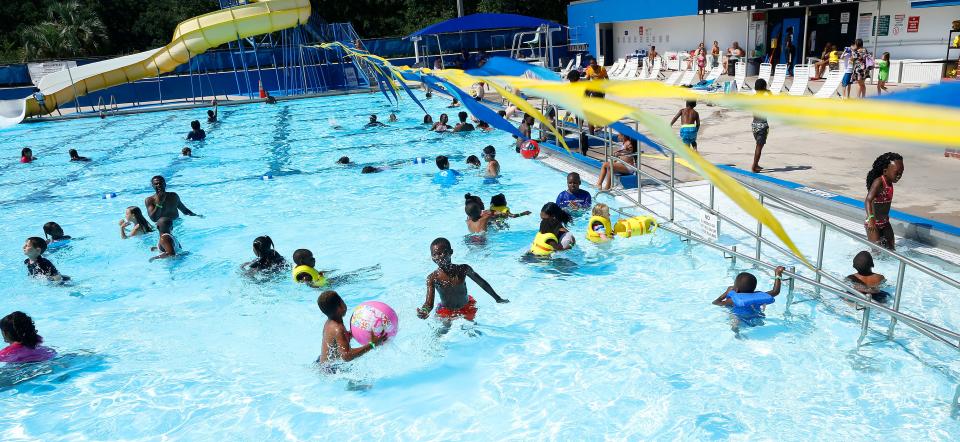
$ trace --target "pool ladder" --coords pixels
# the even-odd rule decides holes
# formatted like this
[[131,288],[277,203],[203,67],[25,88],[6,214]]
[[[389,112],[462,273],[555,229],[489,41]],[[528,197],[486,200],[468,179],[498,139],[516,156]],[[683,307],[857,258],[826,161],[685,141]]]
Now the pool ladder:
[[105,115],[109,112],[116,116],[118,109],[115,97],[114,95],[110,95],[110,99],[108,104],[105,104],[103,97],[99,97],[98,103],[96,109],[100,113]]
[[[800,206],[771,194],[747,183],[740,183],[756,195],[762,205],[805,217],[819,223],[819,237],[813,278],[798,274],[793,266],[783,273],[788,286],[787,309],[793,302],[793,290],[796,280],[812,286],[817,296],[826,291],[863,308],[858,346],[863,345],[869,332],[870,314],[874,311],[889,315],[890,322],[885,334],[886,340],[893,340],[897,322],[902,323],[921,334],[960,351],[960,333],[934,324],[900,311],[903,284],[907,268],[924,273],[959,290],[960,282],[895,251],[879,248],[864,238]],[[613,131],[608,128],[597,128],[598,134],[586,134],[587,138],[603,141],[605,162],[612,166],[618,162],[634,172],[637,180],[636,193],[621,188],[606,192],[627,199],[632,205],[615,211],[625,216],[634,216],[623,209],[640,209],[665,221],[659,228],[672,232],[686,241],[692,241],[718,250],[735,264],[737,260],[742,260],[764,269],[773,270],[777,265],[764,260],[761,253],[764,248],[771,249],[787,257],[794,257],[789,250],[763,236],[763,226],[758,221],[755,228],[749,228],[721,212],[719,206],[715,204],[715,186],[709,183],[709,202],[705,203],[676,187],[676,155],[669,152],[669,181],[657,177],[642,169],[641,149],[637,148],[636,167],[612,155],[614,142]],[[841,234],[898,262],[896,285],[892,306],[875,303],[823,268],[823,258],[826,245],[827,230]],[[737,250],[736,245],[728,247],[676,222],[675,208],[678,197],[717,217],[720,223],[731,226],[751,237],[754,242],[753,253],[749,255]],[[657,191],[664,190],[669,192],[669,213],[662,214],[641,203],[645,187],[655,187]],[[579,134],[578,130],[562,126],[561,131]],[[639,130],[637,121],[631,123]],[[644,186],[645,182],[656,186]]]

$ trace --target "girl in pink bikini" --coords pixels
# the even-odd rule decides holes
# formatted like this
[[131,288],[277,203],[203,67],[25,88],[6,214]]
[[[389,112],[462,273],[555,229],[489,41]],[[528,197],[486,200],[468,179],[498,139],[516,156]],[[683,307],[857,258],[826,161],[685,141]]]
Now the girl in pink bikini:
[[40,345],[44,341],[37,333],[33,320],[23,312],[16,311],[0,319],[0,329],[4,341],[10,345],[0,350],[0,362],[13,363],[24,363],[45,361],[53,358],[58,354],[53,349]]
[[903,174],[904,168],[902,156],[896,153],[889,152],[880,156],[874,161],[873,166],[867,176],[866,181],[868,192],[864,202],[867,217],[865,221],[865,226],[867,237],[870,241],[893,251],[895,244],[895,236],[889,221],[889,215],[892,203],[894,189],[893,184],[899,181]]

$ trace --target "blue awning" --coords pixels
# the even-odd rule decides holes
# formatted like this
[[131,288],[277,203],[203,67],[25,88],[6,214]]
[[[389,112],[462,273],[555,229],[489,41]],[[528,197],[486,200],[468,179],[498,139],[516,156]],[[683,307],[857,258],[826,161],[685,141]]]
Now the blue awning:
[[428,26],[407,36],[406,38],[417,36],[461,32],[459,31],[474,31],[498,29],[523,28],[536,28],[545,24],[551,27],[557,27],[561,25],[548,20],[513,14],[487,13],[478,13],[445,21]]
[[913,0],[910,2],[912,8],[925,8],[930,7],[953,6],[960,6],[960,0]]
[[932,105],[950,107],[955,108],[960,107],[960,81],[952,80],[944,80],[941,84],[887,94],[877,97],[872,97],[871,99],[898,101],[926,105]]

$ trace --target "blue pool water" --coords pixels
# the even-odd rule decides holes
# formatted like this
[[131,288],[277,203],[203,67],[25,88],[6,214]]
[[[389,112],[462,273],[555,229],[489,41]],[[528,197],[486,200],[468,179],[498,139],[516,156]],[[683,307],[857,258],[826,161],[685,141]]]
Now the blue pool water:
[[[49,364],[0,368],[0,439],[109,439],[266,440],[290,439],[567,440],[601,439],[958,440],[960,429],[951,403],[958,382],[956,356],[910,337],[856,349],[859,323],[842,303],[801,302],[785,313],[782,301],[770,306],[765,326],[733,334],[725,311],[710,304],[739,273],[719,253],[684,243],[666,232],[598,247],[583,240],[586,219],[575,222],[580,245],[553,264],[522,261],[539,221],[536,215],[511,221],[509,230],[489,234],[484,243],[466,235],[463,195],[505,193],[514,212],[538,209],[566,186],[563,174],[513,154],[511,137],[501,132],[439,135],[425,131],[413,103],[402,104],[399,122],[378,130],[359,130],[371,112],[386,120],[389,110],[381,96],[355,95],[223,108],[205,143],[191,143],[197,159],[178,159],[191,119],[204,119],[203,110],[172,111],[54,123],[26,124],[0,133],[5,160],[0,167],[0,314],[20,309],[32,315],[41,334],[63,357]],[[390,342],[350,364],[350,370],[330,377],[315,367],[324,318],[316,305],[317,290],[294,285],[287,276],[259,284],[241,276],[237,267],[252,258],[251,240],[267,233],[287,259],[297,247],[312,249],[320,268],[344,272],[379,264],[380,270],[336,289],[351,307],[368,300],[386,301],[400,313],[400,334]],[[426,275],[434,269],[427,247],[439,235],[452,239],[456,262],[470,263],[510,304],[498,304],[470,283],[480,309],[475,327],[457,323],[449,334],[437,337],[438,321],[416,319],[415,310],[424,301]],[[162,174],[188,207],[205,218],[186,217],[173,231],[189,254],[176,260],[148,263],[155,237],[120,240],[117,223],[128,205],[142,205],[155,174]],[[434,165],[403,164],[372,176],[334,163],[343,154],[362,164],[383,165],[420,156],[450,155],[455,169],[488,144],[497,146],[504,176],[494,185],[470,172],[454,187],[433,185]],[[47,255],[73,282],[63,287],[27,279],[20,248],[26,236],[42,236],[41,224],[52,219],[80,241]],[[27,144],[40,160],[28,166],[16,163],[16,153]],[[815,231],[793,219],[790,224],[804,231],[801,247],[815,246]],[[88,164],[66,163],[69,147],[95,160]],[[909,292],[926,296],[931,283],[920,278]],[[841,269],[856,250],[827,258]],[[446,101],[426,101],[435,118],[444,108]],[[895,264],[880,262],[881,270],[895,276]],[[954,303],[943,321],[952,323],[957,310]],[[758,271],[762,289],[771,279]],[[797,299],[813,299],[802,287]],[[330,129],[332,119],[346,129]]]

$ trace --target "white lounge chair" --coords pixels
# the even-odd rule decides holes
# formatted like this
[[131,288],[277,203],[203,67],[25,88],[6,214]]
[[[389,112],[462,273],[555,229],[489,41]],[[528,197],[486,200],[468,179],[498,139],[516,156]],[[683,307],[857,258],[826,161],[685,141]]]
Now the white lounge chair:
[[662,59],[658,57],[653,62],[648,74],[647,79],[652,80],[659,80],[660,74],[662,67]]
[[784,64],[779,64],[775,66],[773,77],[768,88],[771,94],[776,95],[780,94],[784,88],[788,66]]
[[758,79],[763,79],[769,86],[770,82],[770,78],[772,73],[772,65],[769,63],[761,63],[759,66]]
[[808,85],[811,71],[811,65],[795,65],[793,73],[793,81],[789,89],[789,95],[796,96],[801,96],[805,95],[808,89]]
[[665,80],[664,84],[672,86],[675,85],[683,74],[683,71],[675,71]]
[[722,67],[720,66],[716,66],[718,67],[715,67],[710,70],[705,78],[705,81],[709,81],[708,82],[717,80],[722,74]]
[[678,85],[683,86],[688,86],[692,84],[696,73],[695,69],[692,69],[684,71],[683,75],[680,80]]
[[563,68],[560,71],[563,76],[565,76],[567,72],[571,71],[574,63],[574,59],[570,59],[572,60],[569,60],[567,65]]
[[623,70],[625,66],[625,61],[622,59],[618,59],[610,69],[607,69],[609,78],[615,78]]
[[838,90],[842,82],[843,74],[842,70],[830,70],[827,75],[824,83],[818,91],[813,96],[817,98],[830,98],[839,95]]
[[637,79],[639,63],[637,59],[632,59],[628,64],[626,69],[624,73],[621,77],[621,79],[630,80]]
[[753,89],[746,85],[746,63],[742,62],[737,62],[735,66],[735,73],[734,80],[736,84],[737,92]]

